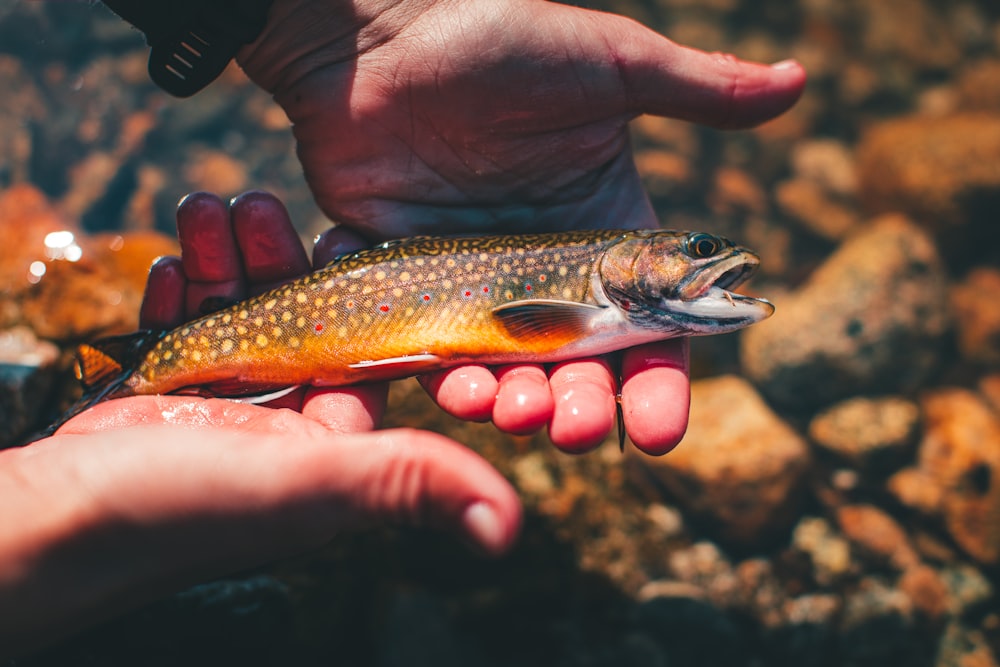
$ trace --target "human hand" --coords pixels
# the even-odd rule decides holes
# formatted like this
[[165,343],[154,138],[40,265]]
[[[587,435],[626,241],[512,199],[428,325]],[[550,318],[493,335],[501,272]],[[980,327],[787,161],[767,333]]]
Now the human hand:
[[[292,122],[305,175],[322,209],[333,218],[373,240],[424,233],[507,232],[609,227],[655,227],[657,222],[634,165],[627,134],[627,121],[644,112],[726,128],[748,127],[777,115],[797,100],[806,78],[800,65],[788,62],[772,67],[682,47],[623,17],[537,0],[408,0],[404,2],[313,0],[275,0],[265,32],[237,56],[250,77],[275,95]],[[424,384],[442,407],[463,419],[493,420],[501,429],[521,434],[548,425],[552,442],[565,451],[583,451],[600,443],[613,424],[617,375],[605,360],[583,360],[559,365],[549,373],[537,366],[518,366],[493,373],[482,367],[463,367],[426,378]],[[685,432],[688,410],[687,347],[683,339],[629,350],[621,356],[622,396],[626,428],[634,443],[649,454],[667,452]]]
[[[311,391],[284,398],[295,410],[178,396],[138,396],[100,403],[66,423],[55,435],[24,447],[0,452],[0,626],[0,659],[49,643],[70,632],[187,585],[321,545],[341,531],[389,523],[429,526],[450,532],[488,554],[500,554],[512,544],[520,524],[520,506],[514,490],[487,462],[465,447],[437,434],[403,429],[364,433],[379,420],[385,399],[382,387]],[[237,199],[229,210],[219,199],[203,194],[190,196],[181,206],[178,225],[185,259],[162,259],[153,270],[142,312],[143,326],[169,326],[194,315],[205,296],[236,298],[306,270],[308,262],[283,208],[273,197],[251,192]]]

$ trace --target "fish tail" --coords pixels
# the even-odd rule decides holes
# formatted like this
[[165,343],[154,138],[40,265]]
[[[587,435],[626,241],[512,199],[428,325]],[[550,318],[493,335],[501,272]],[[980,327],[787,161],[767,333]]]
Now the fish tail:
[[151,347],[162,338],[164,332],[143,330],[130,334],[105,338],[89,343],[81,344],[77,349],[75,369],[76,376],[83,386],[83,395],[51,425],[29,437],[26,442],[31,442],[52,435],[66,422],[96,404],[110,399],[134,395],[134,391],[126,383]]

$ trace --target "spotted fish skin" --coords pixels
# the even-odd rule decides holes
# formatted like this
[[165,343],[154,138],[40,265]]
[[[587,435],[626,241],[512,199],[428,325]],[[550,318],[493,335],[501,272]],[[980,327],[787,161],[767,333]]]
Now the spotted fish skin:
[[99,342],[80,349],[80,376],[89,393],[102,399],[137,394],[161,394],[200,388],[204,394],[227,395],[294,385],[336,386],[402,377],[467,362],[484,363],[549,362],[605,352],[680,335],[713,333],[736,329],[768,316],[773,308],[764,301],[731,294],[724,289],[743,281],[757,265],[756,255],[719,237],[687,232],[604,230],[552,234],[446,238],[424,237],[395,241],[338,258],[324,268],[277,289],[190,322],[174,330],[125,340],[130,354],[124,356]]

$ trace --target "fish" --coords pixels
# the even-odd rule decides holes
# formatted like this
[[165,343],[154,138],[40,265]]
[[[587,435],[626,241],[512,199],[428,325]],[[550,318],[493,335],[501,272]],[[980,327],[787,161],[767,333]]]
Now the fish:
[[709,233],[660,230],[608,230],[468,237],[416,237],[392,241],[337,257],[323,268],[270,291],[166,331],[142,331],[80,345],[75,366],[84,394],[60,422],[99,402],[134,395],[189,394],[264,402],[304,385],[328,387],[392,380],[464,364],[550,363],[609,353],[633,346],[680,336],[708,335],[733,331],[770,317],[775,307],[766,300],[732,292],[756,271],[760,259],[751,250]]

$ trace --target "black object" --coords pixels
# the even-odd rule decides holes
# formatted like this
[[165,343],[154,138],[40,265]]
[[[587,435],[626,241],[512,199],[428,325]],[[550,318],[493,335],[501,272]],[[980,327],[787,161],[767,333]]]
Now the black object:
[[148,68],[151,79],[166,92],[178,97],[188,97],[201,90],[221,74],[241,46],[255,40],[263,29],[272,0],[174,0],[168,3],[151,0],[102,0],[104,4],[119,16],[143,32],[151,49]]

